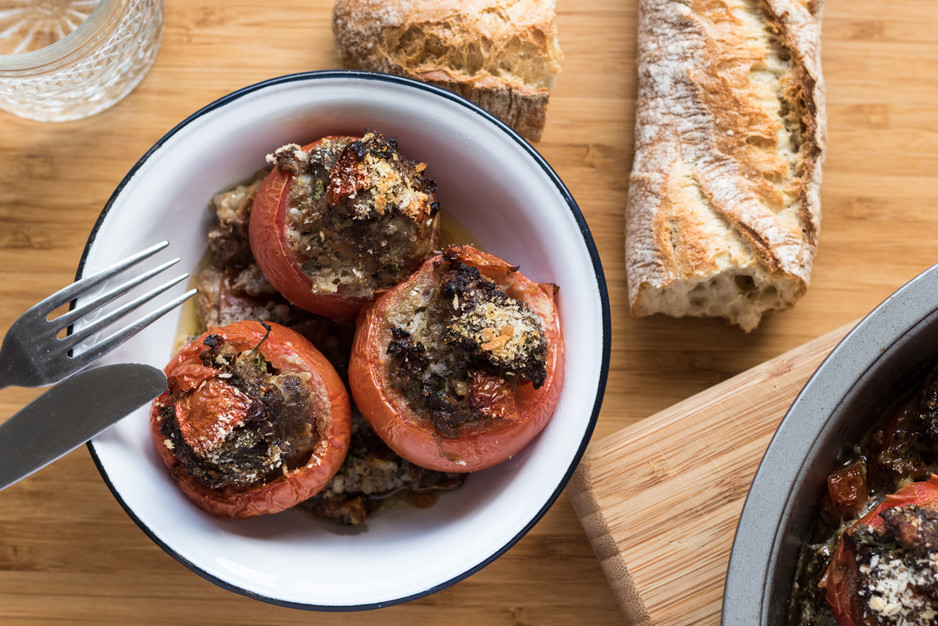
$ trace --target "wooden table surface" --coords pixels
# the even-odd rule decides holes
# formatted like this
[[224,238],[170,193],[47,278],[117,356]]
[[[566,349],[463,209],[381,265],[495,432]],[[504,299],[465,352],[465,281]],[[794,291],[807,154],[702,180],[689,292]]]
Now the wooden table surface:
[[[793,310],[771,316],[749,336],[716,320],[633,319],[628,314],[623,259],[623,215],[632,156],[635,86],[636,0],[558,0],[559,35],[566,59],[552,95],[544,139],[536,146],[570,188],[591,228],[605,269],[612,307],[612,354],[607,391],[594,442],[715,384],[863,315],[902,284],[938,260],[938,84],[933,74],[938,64],[938,17],[931,0],[899,0],[861,3],[829,0],[824,9],[823,64],[828,90],[829,149],[824,170],[822,234],[810,290]],[[221,589],[195,575],[151,542],[121,509],[97,473],[85,447],[0,494],[0,622],[64,619],[100,623],[174,622],[368,624],[615,624],[622,616],[566,494],[532,530],[500,559],[466,580],[426,598],[372,612],[316,614],[265,604]],[[85,120],[60,124],[31,122],[0,112],[0,330],[5,331],[26,308],[72,280],[84,245],[95,219],[117,184],[148,147],[187,115],[232,90],[281,74],[339,67],[332,43],[329,0],[166,0],[163,45],[154,68],[137,90],[111,110]],[[11,387],[0,392],[0,420],[7,418],[39,393]]]

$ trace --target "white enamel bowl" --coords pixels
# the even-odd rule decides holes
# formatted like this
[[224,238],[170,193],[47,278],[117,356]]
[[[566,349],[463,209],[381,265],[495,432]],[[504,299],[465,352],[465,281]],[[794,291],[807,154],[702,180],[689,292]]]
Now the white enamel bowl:
[[[464,226],[481,247],[516,264],[534,280],[560,285],[559,301],[566,347],[566,379],[558,409],[547,427],[529,447],[505,464],[470,476],[462,489],[445,494],[429,509],[403,508],[380,513],[363,530],[349,531],[292,511],[245,521],[219,521],[195,508],[176,488],[157,457],[148,436],[146,409],[133,413],[88,444],[105,481],[131,517],[156,543],[192,570],[226,589],[276,604],[318,610],[350,610],[385,606],[432,593],[477,571],[517,542],[554,503],[583,453],[595,423],[603,396],[610,351],[610,328],[608,298],[600,262],[585,220],[571,195],[547,163],[528,143],[484,111],[445,91],[399,78],[352,72],[318,72],[281,77],[234,92],[190,116],[154,145],[124,178],[103,211],[86,246],[79,274],[89,273],[164,238],[172,245],[153,262],[179,255],[183,267],[195,268],[206,248],[209,197],[265,167],[265,155],[287,142],[306,143],[324,135],[377,129],[398,139],[403,154],[427,162],[443,209]],[[169,359],[179,314],[168,316],[108,357],[107,362],[145,362],[161,368]]]

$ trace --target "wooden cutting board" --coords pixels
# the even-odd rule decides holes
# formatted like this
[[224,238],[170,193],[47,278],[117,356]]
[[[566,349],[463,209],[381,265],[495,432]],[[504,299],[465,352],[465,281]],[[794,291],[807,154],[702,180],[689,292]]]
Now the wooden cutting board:
[[628,624],[694,624],[719,622],[725,575],[739,516],[755,472],[778,425],[799,392],[822,361],[851,328],[852,323],[757,366],[653,416],[590,445],[567,490]]

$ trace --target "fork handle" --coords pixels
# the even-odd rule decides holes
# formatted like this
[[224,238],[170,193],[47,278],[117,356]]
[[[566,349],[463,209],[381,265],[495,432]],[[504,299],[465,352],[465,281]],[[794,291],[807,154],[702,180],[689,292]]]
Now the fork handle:
[[30,386],[28,382],[32,360],[20,341],[8,333],[0,347],[0,389],[13,385],[24,386]]
[[14,385],[12,373],[10,370],[11,362],[6,361],[0,362],[0,389],[2,389]]

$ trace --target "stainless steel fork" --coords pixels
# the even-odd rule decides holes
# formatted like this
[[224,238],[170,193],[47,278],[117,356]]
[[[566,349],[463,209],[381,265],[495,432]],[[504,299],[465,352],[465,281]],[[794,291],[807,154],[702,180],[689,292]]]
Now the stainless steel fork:
[[48,319],[49,314],[65,304],[91,293],[96,286],[150,257],[166,247],[169,242],[164,241],[112,265],[96,273],[79,280],[32,307],[11,326],[0,348],[0,388],[13,385],[32,387],[51,385],[79,371],[128,339],[160,317],[182,303],[196,293],[195,289],[189,290],[136,321],[95,344],[82,348],[79,344],[188,277],[187,273],[178,276],[61,338],[57,337],[61,330],[70,327],[95,311],[178,262],[178,258],[168,261],[100,294],[94,295],[91,300],[53,319]]

